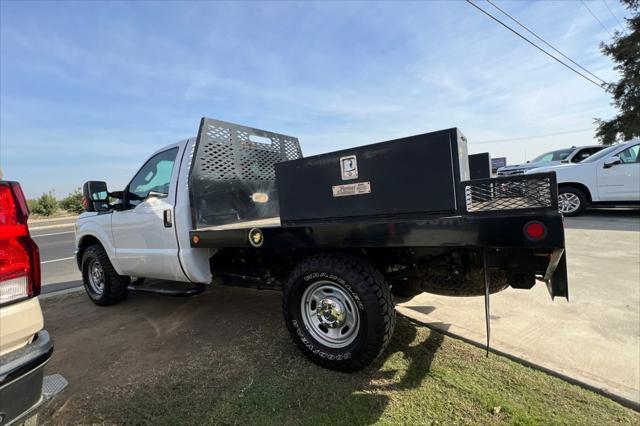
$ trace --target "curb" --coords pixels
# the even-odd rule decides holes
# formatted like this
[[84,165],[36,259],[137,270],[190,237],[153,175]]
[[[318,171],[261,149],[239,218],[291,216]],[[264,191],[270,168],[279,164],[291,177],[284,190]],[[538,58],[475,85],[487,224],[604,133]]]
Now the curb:
[[[640,403],[610,392],[605,389],[589,384],[567,375],[548,368],[511,354],[491,347],[488,352],[501,356],[525,366],[545,373],[563,380],[569,383],[601,395],[635,411],[640,412]],[[420,321],[396,311],[400,315],[407,319],[414,324],[419,324],[439,333],[472,345],[481,349],[486,350],[486,345],[476,341],[426,323]]]

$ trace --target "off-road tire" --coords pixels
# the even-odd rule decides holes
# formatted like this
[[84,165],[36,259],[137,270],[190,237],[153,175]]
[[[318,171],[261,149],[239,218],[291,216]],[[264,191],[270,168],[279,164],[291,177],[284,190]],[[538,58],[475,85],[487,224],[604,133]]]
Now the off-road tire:
[[587,197],[581,190],[571,186],[563,186],[558,188],[558,196],[567,193],[575,195],[579,199],[580,203],[579,207],[575,211],[571,212],[562,212],[564,216],[569,217],[577,216],[583,213],[586,207],[588,202]]
[[[364,259],[352,255],[336,253],[323,253],[306,258],[292,271],[284,288],[283,297],[283,306],[284,318],[292,339],[304,354],[317,364],[329,369],[345,372],[352,372],[364,368],[383,352],[388,345],[394,331],[396,319],[393,298],[389,287],[382,275],[371,263]],[[349,293],[356,303],[360,319],[359,328],[354,340],[345,347],[335,348],[324,345],[312,336],[305,326],[302,319],[301,304],[303,294],[306,288],[319,281],[329,281]]]
[[[104,249],[101,245],[96,244],[86,248],[83,254],[81,264],[81,268],[83,283],[86,291],[89,297],[96,305],[103,306],[113,305],[122,301],[128,297],[128,286],[130,282],[130,277],[117,274]],[[89,266],[92,260],[97,260],[102,268],[104,275],[104,288],[102,293],[98,293],[92,289],[89,280]]]

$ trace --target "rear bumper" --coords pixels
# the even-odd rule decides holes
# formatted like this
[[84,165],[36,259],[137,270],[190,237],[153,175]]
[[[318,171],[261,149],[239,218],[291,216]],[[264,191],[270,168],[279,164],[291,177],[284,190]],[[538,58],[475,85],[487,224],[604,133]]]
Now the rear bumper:
[[53,352],[53,344],[48,332],[42,329],[36,336],[33,342],[19,349],[6,354],[0,357],[0,425],[4,426],[23,418],[40,404],[42,400],[43,369]]

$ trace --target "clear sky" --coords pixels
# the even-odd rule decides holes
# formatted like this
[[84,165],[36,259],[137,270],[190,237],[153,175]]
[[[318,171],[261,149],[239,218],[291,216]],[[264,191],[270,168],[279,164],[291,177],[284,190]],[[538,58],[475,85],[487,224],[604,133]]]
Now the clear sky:
[[[456,126],[469,138],[470,152],[486,152],[518,162],[554,148],[593,143],[594,117],[611,117],[610,95],[548,58],[463,1],[361,3],[231,2],[16,2],[0,2],[0,163],[6,179],[20,181],[28,198],[53,189],[58,199],[88,180],[106,180],[111,190],[122,189],[151,152],[166,144],[194,135],[202,115],[296,136],[307,155]],[[617,79],[610,60],[601,54],[598,43],[611,37],[578,0],[540,2],[500,1],[496,3],[596,75],[608,81]],[[621,20],[628,13],[618,2],[588,1],[588,6],[610,32],[621,28],[606,6]],[[478,4],[498,15],[487,2]],[[532,139],[520,138],[556,134]]]

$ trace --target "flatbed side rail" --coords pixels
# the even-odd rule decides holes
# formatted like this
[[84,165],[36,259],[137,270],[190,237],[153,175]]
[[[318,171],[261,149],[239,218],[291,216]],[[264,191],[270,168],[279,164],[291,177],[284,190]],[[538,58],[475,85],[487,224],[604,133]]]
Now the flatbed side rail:
[[461,182],[461,189],[459,193],[459,208],[466,214],[504,214],[510,212],[514,213],[558,211],[558,188],[555,173],[549,172],[535,174],[472,180]]
[[[249,239],[252,229],[261,232],[260,247],[284,249],[297,248],[347,248],[402,247],[464,247],[495,248],[543,248],[548,249],[565,248],[562,217],[558,211],[541,213],[530,212],[514,214],[467,215],[387,222],[351,223],[319,223],[314,225],[296,226],[279,226],[241,229],[216,230],[196,229],[190,232],[191,247],[218,248],[246,248],[254,246]],[[544,223],[547,229],[546,237],[537,241],[528,239],[523,232],[525,225],[531,221]]]

